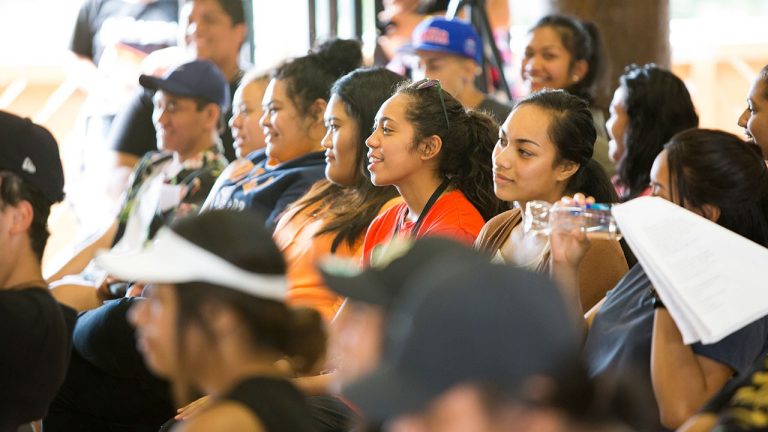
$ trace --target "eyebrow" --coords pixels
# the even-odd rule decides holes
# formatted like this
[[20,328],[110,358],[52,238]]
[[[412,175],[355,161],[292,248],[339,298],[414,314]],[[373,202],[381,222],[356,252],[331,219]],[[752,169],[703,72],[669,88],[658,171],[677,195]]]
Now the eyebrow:
[[540,147],[542,146],[538,143],[529,139],[525,138],[518,138],[513,141],[517,144],[526,144],[526,143],[534,145],[538,147]]
[[395,120],[389,117],[384,116],[377,120],[379,123],[381,122],[388,121],[396,124],[399,123]]

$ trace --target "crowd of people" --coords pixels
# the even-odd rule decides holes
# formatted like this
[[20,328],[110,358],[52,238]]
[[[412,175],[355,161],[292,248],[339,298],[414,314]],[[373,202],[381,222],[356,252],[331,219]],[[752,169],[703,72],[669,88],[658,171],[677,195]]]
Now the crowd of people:
[[41,267],[51,206],[65,199],[65,178],[56,141],[45,128],[10,113],[0,114],[0,430],[87,431],[648,431],[761,430],[766,427],[765,373],[768,366],[768,315],[715,342],[687,344],[645,270],[623,238],[590,238],[583,230],[531,231],[530,203],[577,206],[626,202],[646,195],[666,200],[768,249],[768,85],[768,65],[761,70],[747,96],[747,109],[736,121],[748,138],[698,127],[698,114],[682,80],[655,64],[628,65],[616,86],[607,121],[593,99],[603,62],[598,29],[590,23],[564,15],[543,16],[530,30],[520,73],[528,94],[509,105],[483,93],[474,83],[484,53],[474,28],[459,18],[428,17],[415,27],[410,51],[418,60],[410,78],[381,67],[365,67],[359,41],[332,39],[268,71],[240,69],[237,54],[246,32],[240,0],[189,0],[180,10],[188,57],[162,74],[139,76],[140,91],[110,120],[112,131],[104,142],[123,154],[115,162],[132,169],[113,222],[75,249],[76,253],[45,279]]

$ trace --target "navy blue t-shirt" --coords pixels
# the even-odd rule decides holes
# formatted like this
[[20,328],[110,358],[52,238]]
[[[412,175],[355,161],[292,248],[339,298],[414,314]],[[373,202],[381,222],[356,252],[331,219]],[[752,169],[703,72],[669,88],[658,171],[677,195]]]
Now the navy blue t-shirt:
[[[631,380],[633,390],[642,398],[654,398],[651,377],[650,363],[654,313],[652,302],[651,283],[640,264],[636,264],[619,282],[615,288],[607,293],[605,301],[594,318],[584,348],[584,353],[590,377],[607,377],[619,380]],[[763,317],[714,344],[704,345],[698,343],[691,345],[694,353],[726,365],[732,368],[739,374],[748,372],[755,361],[768,347],[768,317]]]

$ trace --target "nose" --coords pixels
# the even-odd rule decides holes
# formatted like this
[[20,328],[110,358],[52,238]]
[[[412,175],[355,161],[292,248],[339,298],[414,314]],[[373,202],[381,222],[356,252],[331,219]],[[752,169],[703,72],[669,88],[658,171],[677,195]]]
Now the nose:
[[236,129],[234,128],[240,129],[242,125],[242,117],[244,117],[243,113],[242,112],[238,112],[234,114],[233,114],[228,123],[228,124],[231,129]]
[[327,128],[327,130],[324,136],[321,140],[320,144],[322,148],[327,149],[331,149],[333,148],[333,144],[331,138],[331,128]]
[[739,127],[746,128],[747,126],[747,122],[750,116],[750,114],[749,109],[745,109],[741,115],[738,119],[737,123]]
[[500,168],[503,169],[509,169],[512,164],[512,156],[509,155],[515,152],[507,152],[508,148],[503,148],[496,144],[492,153],[492,165],[494,169]]
[[262,115],[259,120],[259,125],[263,128],[267,128],[271,126],[270,122],[269,121],[269,114],[268,116],[269,110],[265,109]]
[[169,116],[165,108],[156,106],[153,111],[153,122],[157,125],[166,125],[168,122]]
[[365,145],[369,148],[375,148],[379,146],[378,140],[376,136],[376,132],[375,129],[367,139],[366,138]]

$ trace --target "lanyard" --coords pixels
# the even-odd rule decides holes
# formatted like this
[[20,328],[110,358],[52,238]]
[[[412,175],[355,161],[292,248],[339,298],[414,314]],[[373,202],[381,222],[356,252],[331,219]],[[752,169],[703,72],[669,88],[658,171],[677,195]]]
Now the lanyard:
[[[437,188],[430,197],[418,218],[411,232],[411,237],[415,237],[423,222],[427,214],[448,186],[450,182],[446,179]],[[404,218],[407,217],[407,209],[406,214],[398,221],[394,231],[393,238],[399,233]]]

